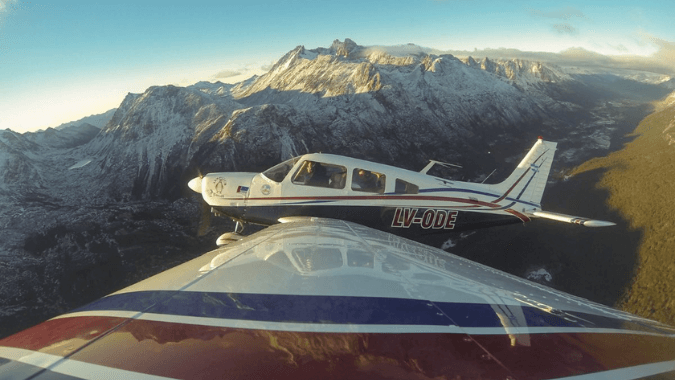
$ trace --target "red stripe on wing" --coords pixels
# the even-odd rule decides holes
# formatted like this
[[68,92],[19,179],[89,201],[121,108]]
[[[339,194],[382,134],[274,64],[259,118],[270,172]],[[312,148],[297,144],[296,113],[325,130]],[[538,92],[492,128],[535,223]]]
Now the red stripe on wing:
[[[108,332],[95,341],[86,338],[91,332],[118,324],[120,318],[74,317],[45,322],[38,331],[48,332],[49,338],[35,336],[33,341],[22,334],[2,340],[1,344],[46,352],[51,349],[40,345],[66,346],[81,339],[90,343],[69,358],[74,360],[155,375],[188,379],[209,378],[247,379],[256,378],[296,379],[335,378],[508,378],[554,378],[629,367],[675,359],[675,339],[666,336],[602,333],[564,333],[508,335],[472,335],[444,333],[330,333],[279,331],[227,328],[142,320],[134,320]],[[78,332],[75,325],[87,326]],[[56,337],[63,332],[62,341]]]

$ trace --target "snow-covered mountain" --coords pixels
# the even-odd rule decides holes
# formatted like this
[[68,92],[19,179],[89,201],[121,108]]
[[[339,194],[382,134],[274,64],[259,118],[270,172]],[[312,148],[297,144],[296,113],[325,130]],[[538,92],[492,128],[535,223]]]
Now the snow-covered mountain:
[[117,108],[113,108],[101,114],[97,114],[88,116],[78,120],[62,124],[54,128],[58,130],[66,128],[73,126],[78,126],[86,123],[96,127],[100,129],[108,123],[114,114]]
[[[381,50],[364,48],[348,39],[343,42],[335,41],[331,47],[308,50],[300,46],[287,53],[266,74],[235,85],[201,82],[186,88],[170,86],[152,87],[142,94],[130,94],[122,103],[111,120],[94,139],[80,150],[83,159],[90,158],[95,162],[83,171],[102,170],[117,194],[131,194],[139,198],[177,197],[183,181],[197,171],[262,169],[291,156],[308,152],[333,152],[416,168],[431,158],[458,162],[470,152],[488,152],[493,145],[519,141],[527,144],[540,133],[558,139],[577,126],[569,124],[589,113],[582,105],[567,100],[579,82],[559,68],[526,61],[461,60],[449,55],[437,56],[425,54],[394,56]],[[467,172],[477,168],[468,161]]]
[[0,193],[4,192],[13,197],[12,192],[19,190],[24,193],[49,187],[44,177],[52,170],[47,162],[51,161],[55,158],[54,154],[58,151],[70,149],[80,146],[90,141],[99,133],[100,129],[87,123],[83,123],[76,126],[71,126],[61,129],[49,128],[45,130],[20,134],[10,130],[0,131],[0,177],[2,181],[0,185]]
[[[154,86],[139,94],[129,94],[100,129],[86,123],[29,134],[0,131],[0,223],[4,232],[0,245],[0,275],[10,280],[0,283],[0,305],[12,315],[29,310],[47,299],[58,299],[50,313],[84,302],[136,278],[136,266],[145,274],[204,250],[213,243],[213,235],[204,240],[196,236],[199,223],[199,205],[185,185],[198,171],[260,171],[292,156],[312,152],[337,153],[418,170],[430,159],[459,163],[464,169],[446,173],[465,180],[481,179],[497,167],[493,182],[508,174],[521,153],[540,135],[560,142],[555,171],[608,151],[647,109],[646,103],[668,94],[667,82],[642,82],[606,73],[585,73],[538,62],[432,54],[425,49],[407,45],[393,49],[360,46],[347,38],[326,48],[306,49],[300,45],[286,54],[265,74],[234,85],[203,82],[188,87]],[[83,288],[91,289],[85,298],[77,294]]]

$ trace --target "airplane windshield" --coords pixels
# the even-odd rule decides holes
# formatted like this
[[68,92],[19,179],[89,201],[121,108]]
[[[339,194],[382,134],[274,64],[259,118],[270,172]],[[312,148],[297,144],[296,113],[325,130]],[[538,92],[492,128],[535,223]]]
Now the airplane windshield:
[[267,170],[262,173],[267,178],[276,182],[282,182],[283,180],[290,171],[295,164],[301,157],[297,157],[285,161]]

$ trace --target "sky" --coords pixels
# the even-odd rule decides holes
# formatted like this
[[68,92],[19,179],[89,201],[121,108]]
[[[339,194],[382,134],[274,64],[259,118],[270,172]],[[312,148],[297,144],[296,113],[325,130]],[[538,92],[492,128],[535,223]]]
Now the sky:
[[442,51],[484,51],[488,49],[516,49],[520,51],[554,53],[585,59],[637,62],[675,76],[675,27],[671,1],[520,1],[420,0],[356,1],[334,0],[327,2],[291,0],[201,1],[165,1],[121,0],[102,2],[63,0],[40,1],[0,0],[0,129],[8,128],[21,133],[56,126],[117,107],[128,93],[141,93],[150,86],[171,84],[184,87],[202,80],[235,83],[256,74],[263,74],[273,63],[299,44],[311,49],[330,46],[333,40],[350,38],[361,46],[414,44]]

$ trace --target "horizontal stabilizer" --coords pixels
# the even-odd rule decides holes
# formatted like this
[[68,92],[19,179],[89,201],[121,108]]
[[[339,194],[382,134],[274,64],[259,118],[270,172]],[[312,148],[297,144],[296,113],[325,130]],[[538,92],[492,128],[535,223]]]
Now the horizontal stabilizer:
[[558,221],[582,225],[588,227],[601,227],[612,226],[616,224],[612,222],[596,220],[568,215],[563,214],[544,211],[535,211],[530,214],[531,216],[555,220]]

